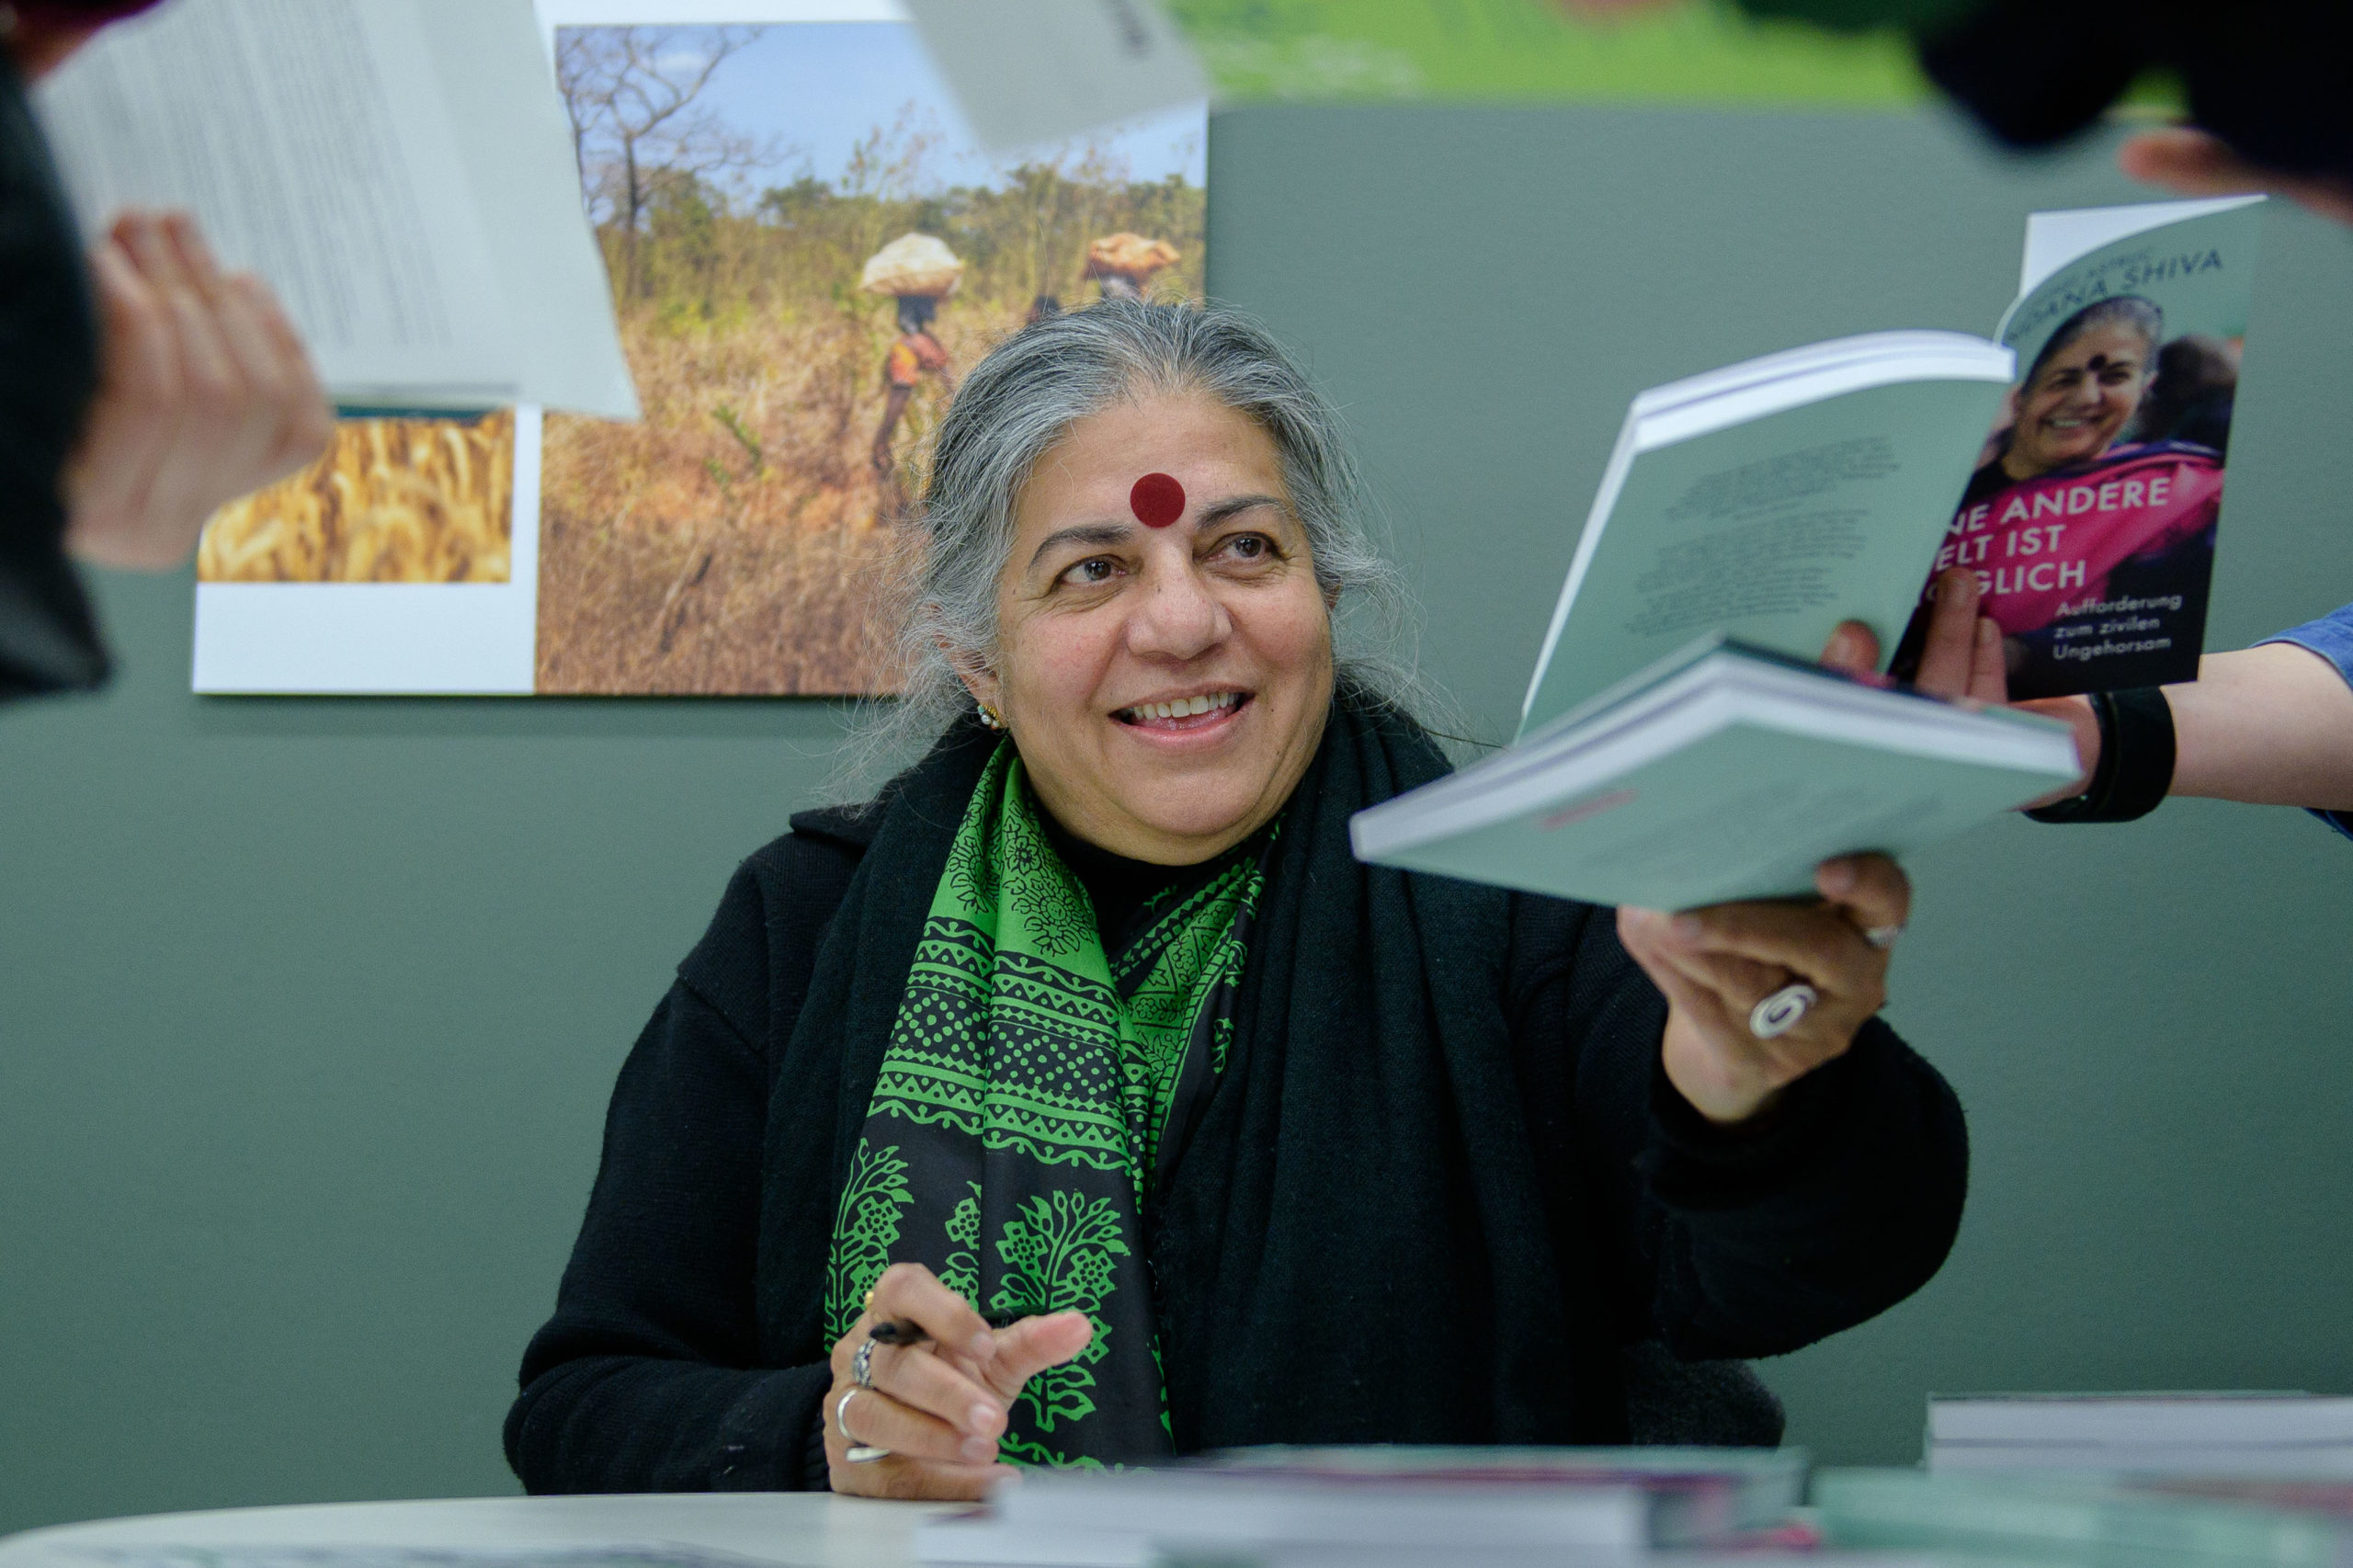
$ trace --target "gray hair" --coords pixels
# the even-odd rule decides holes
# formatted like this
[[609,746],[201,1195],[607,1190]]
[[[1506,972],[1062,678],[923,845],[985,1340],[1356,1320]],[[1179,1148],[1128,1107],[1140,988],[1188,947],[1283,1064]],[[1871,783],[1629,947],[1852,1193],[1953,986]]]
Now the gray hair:
[[936,434],[919,520],[911,525],[899,580],[898,649],[905,687],[894,703],[869,705],[854,739],[847,782],[866,780],[927,744],[972,707],[954,659],[994,661],[998,582],[1013,547],[1018,502],[1036,463],[1076,422],[1135,397],[1201,392],[1246,415],[1268,434],[1278,449],[1292,508],[1308,539],[1316,581],[1341,607],[1334,626],[1336,678],[1343,687],[1419,718],[1440,707],[1415,671],[1409,650],[1413,601],[1401,575],[1372,543],[1361,521],[1367,504],[1337,413],[1275,339],[1251,318],[1223,307],[1111,299],[1026,327],[988,353],[960,387]]

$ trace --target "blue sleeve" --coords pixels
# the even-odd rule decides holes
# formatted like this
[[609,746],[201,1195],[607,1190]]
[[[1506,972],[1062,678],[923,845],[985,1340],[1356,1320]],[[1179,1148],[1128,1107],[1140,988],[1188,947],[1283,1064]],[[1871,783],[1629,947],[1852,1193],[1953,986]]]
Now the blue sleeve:
[[[2353,605],[2347,605],[2318,619],[2263,639],[2256,645],[2285,642],[2301,647],[2329,662],[2349,686],[2353,686]],[[2313,813],[2348,836],[2353,838],[2353,812],[2316,811]]]

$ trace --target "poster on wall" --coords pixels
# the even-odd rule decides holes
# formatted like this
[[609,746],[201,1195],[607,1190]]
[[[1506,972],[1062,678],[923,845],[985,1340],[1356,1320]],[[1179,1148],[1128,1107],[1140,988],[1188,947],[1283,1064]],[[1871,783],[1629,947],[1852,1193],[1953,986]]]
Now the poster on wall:
[[197,691],[647,695],[866,695],[892,687],[886,574],[906,535],[925,445],[964,373],[995,343],[1039,316],[1118,292],[1195,298],[1204,273],[1206,106],[1147,115],[1071,142],[994,154],[983,151],[895,0],[539,0],[571,129],[585,210],[602,252],[643,418],[630,424],[518,408],[472,419],[348,420],[319,465],[217,516],[199,553]]

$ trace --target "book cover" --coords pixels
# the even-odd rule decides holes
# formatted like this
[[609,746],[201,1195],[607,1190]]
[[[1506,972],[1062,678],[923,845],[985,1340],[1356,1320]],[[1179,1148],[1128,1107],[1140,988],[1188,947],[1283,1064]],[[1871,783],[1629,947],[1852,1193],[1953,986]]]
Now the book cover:
[[[2261,197],[2036,214],[2030,222],[2026,284],[1997,334],[2016,352],[2019,374],[1956,507],[1929,576],[1957,565],[1976,571],[1984,613],[2001,626],[2013,700],[2195,679],[2202,642],[2231,429],[2258,248]],[[1926,619],[1926,595],[1892,666],[1901,676],[1916,667]]]

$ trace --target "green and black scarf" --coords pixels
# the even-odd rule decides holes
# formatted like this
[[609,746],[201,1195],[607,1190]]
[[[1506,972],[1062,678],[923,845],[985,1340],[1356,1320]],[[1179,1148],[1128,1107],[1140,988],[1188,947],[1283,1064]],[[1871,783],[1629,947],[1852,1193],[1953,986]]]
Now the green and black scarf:
[[1001,1452],[1014,1462],[1066,1466],[1142,1460],[1169,1452],[1167,1405],[1142,1226],[1144,1214],[1226,1058],[1252,916],[1263,884],[1259,838],[1150,899],[1107,950],[1087,891],[1053,849],[1009,741],[987,763],[952,841],[905,984],[835,1221],[825,1307],[826,1335],[838,1338],[859,1315],[863,1295],[891,1263],[918,1261],[980,1309],[1001,1319],[1074,1310],[1091,1316],[1096,1335],[1081,1356],[1032,1380],[1016,1403]]
[[[990,1142],[987,1119],[949,1084],[905,1096],[899,1068],[934,1051],[902,1026],[929,989],[976,999],[985,972],[993,1024],[1020,1004],[1001,924],[979,945],[934,940],[967,826],[988,823],[995,866],[1017,855],[1006,821],[1004,739],[970,722],[952,730],[872,806],[858,870],[827,926],[812,975],[776,994],[799,1016],[768,1088],[756,1284],[763,1356],[777,1367],[823,1362],[876,1259],[907,1257],[976,1286],[981,1309],[1037,1274],[1007,1257],[1040,1257],[1048,1278],[1078,1280],[1021,1211],[1062,1191],[1130,1215],[1144,1172],[1141,1228],[1094,1255],[1105,1352],[1065,1387],[1095,1408],[1043,1429],[1044,1395],[1016,1416],[1013,1453],[1129,1463],[1247,1442],[1621,1442],[1626,1422],[1616,1367],[1618,1302],[1596,1297],[1596,1236],[1551,1152],[1572,1147],[1557,1128],[1533,1144],[1522,1074],[1554,1069],[1514,1055],[1503,977],[1513,928],[1502,891],[1358,863],[1348,843],[1351,813],[1443,774],[1446,761],[1408,721],[1343,694],[1315,758],[1251,864],[1264,873],[1246,923],[1228,934],[1248,948],[1226,1035],[1222,983],[1208,1013],[1224,1063],[1132,1124],[1098,1024],[1086,1104],[1136,1130],[1116,1175],[1073,1157],[1053,1165]],[[1604,1003],[1626,966],[1603,930],[1591,979],[1610,1047],[1654,1062],[1662,1005],[1646,988]],[[1154,948],[1115,941],[1104,966],[1133,1017]],[[883,1148],[908,1162],[886,1207],[861,1200]],[[872,1214],[865,1263],[847,1267],[835,1217]],[[1023,916],[1024,927],[1085,931],[1085,919]],[[1003,879],[986,904],[1002,912],[1020,879]],[[929,1163],[935,1134],[950,1152],[945,1170]],[[1047,954],[1054,970],[1076,975],[1069,954]]]

